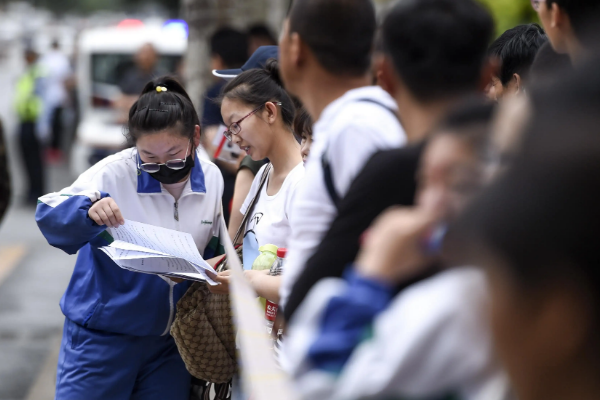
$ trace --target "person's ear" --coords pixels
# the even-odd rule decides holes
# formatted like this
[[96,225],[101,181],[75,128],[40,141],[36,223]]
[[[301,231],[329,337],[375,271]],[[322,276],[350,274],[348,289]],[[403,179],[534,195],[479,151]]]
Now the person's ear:
[[392,61],[388,56],[383,55],[376,57],[374,62],[377,80],[378,85],[387,92],[394,98],[398,93],[399,86],[398,77],[394,68]]
[[563,11],[556,2],[554,2],[551,7],[550,14],[550,26],[553,28],[559,28],[563,26],[565,21],[565,18],[568,18],[564,13]]
[[269,124],[273,124],[276,121],[279,110],[276,104],[272,102],[267,102],[265,105],[266,116],[266,120]]
[[515,89],[515,93],[517,94],[523,91],[522,82],[520,75],[516,73],[514,73],[512,78]]
[[201,129],[199,125],[195,125],[194,134],[193,138],[194,148],[196,148],[200,146],[201,133]]
[[289,53],[291,62],[295,67],[299,67],[303,64],[306,57],[306,50],[305,46],[298,33],[295,32],[290,35],[290,40]]

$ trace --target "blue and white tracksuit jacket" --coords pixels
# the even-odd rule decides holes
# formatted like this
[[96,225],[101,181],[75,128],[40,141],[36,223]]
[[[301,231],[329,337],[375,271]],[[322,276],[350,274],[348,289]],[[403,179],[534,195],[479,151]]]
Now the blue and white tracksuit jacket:
[[[109,196],[114,199],[126,219],[190,233],[205,260],[220,254],[221,200],[223,189],[222,175],[215,165],[200,158],[197,152],[189,180],[177,202],[149,173],[138,170],[138,155],[134,147],[106,158],[81,175],[72,186],[40,198],[36,213],[36,220],[40,229],[50,244],[70,254],[79,253],[71,280],[59,305],[67,319],[60,356],[72,360],[62,360],[64,369],[62,378],[60,364],[56,398],[77,398],[78,395],[59,395],[61,379],[72,384],[77,375],[74,371],[82,367],[78,362],[88,362],[95,357],[89,354],[65,354],[66,350],[80,349],[95,352],[98,360],[113,357],[112,361],[103,360],[107,366],[112,362],[126,369],[136,355],[126,351],[129,346],[115,338],[138,337],[137,344],[145,340],[163,340],[159,346],[173,346],[168,334],[174,318],[176,304],[190,286],[189,281],[178,284],[160,276],[135,273],[120,268],[98,248],[107,244],[110,239],[105,226],[98,226],[88,215],[88,210],[94,202]],[[114,335],[115,348],[111,348],[111,341],[86,340],[90,343],[99,343],[96,349],[84,349],[86,342],[80,335],[92,335],[99,330],[104,335]],[[110,386],[120,388],[118,394],[106,392],[102,395],[117,399],[126,388],[116,380]],[[110,380],[111,370],[99,374],[93,390],[98,391],[103,378]],[[135,391],[142,393],[142,384],[137,382],[123,398],[134,398]],[[152,353],[152,344],[146,343],[138,349],[146,355]],[[78,376],[81,380],[94,381],[91,376]],[[160,363],[160,355],[151,361]],[[169,398],[178,398],[174,393],[170,392]],[[142,374],[145,365],[138,365]],[[70,392],[78,392],[72,386]],[[83,388],[80,396],[88,389]],[[119,362],[120,353],[124,359]],[[89,391],[84,396],[90,398]]]
[[350,266],[343,279],[331,278],[320,281],[311,291],[288,325],[286,340],[283,342],[282,365],[293,378],[297,392],[302,399],[319,400],[391,399],[406,400],[508,400],[513,398],[505,375],[496,363],[492,347],[491,336],[486,324],[485,305],[487,301],[487,288],[482,270],[467,267],[450,269],[409,286],[394,298],[394,286],[362,276]]

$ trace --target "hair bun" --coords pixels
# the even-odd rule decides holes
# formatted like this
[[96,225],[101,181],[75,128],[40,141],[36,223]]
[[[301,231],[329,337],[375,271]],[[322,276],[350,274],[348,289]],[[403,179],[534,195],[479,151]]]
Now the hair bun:
[[272,58],[268,60],[267,61],[264,70],[265,70],[272,80],[274,80],[279,86],[284,87],[283,83],[281,79],[279,68],[279,62],[276,58]]
[[172,76],[167,75],[165,76],[158,77],[147,83],[142,92],[142,94],[153,92],[164,95],[166,93],[176,93],[191,101],[189,96],[181,84],[176,78]]

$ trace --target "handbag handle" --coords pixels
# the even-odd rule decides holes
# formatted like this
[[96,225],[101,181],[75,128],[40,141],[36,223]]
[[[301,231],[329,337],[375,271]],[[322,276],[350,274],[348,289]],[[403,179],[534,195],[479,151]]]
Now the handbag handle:
[[242,221],[233,241],[234,247],[237,243],[243,231],[245,230],[248,219],[253,208],[268,177],[270,171],[273,166],[270,162],[265,168],[261,177],[260,183],[257,191],[255,195],[249,205],[243,217]]

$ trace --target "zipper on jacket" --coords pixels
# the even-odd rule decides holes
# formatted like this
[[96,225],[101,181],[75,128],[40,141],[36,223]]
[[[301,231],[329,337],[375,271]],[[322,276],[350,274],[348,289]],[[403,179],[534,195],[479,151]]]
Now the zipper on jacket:
[[174,206],[174,219],[177,221],[179,221],[179,216],[178,205],[178,201],[175,201]]
[[163,336],[167,335],[170,331],[171,326],[173,322],[175,310],[174,307],[174,297],[173,290],[174,292],[174,287],[176,283],[167,278],[166,280],[168,281],[169,287],[169,317],[166,329],[161,336]]

